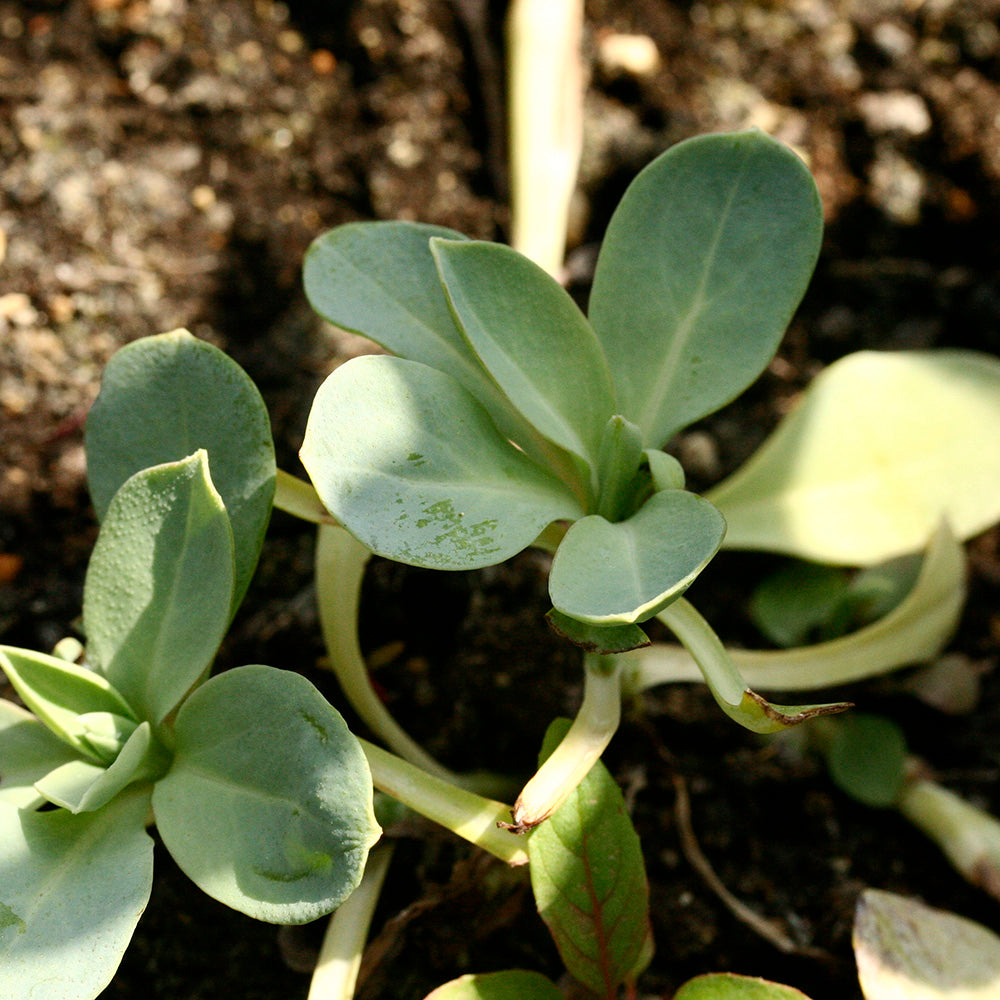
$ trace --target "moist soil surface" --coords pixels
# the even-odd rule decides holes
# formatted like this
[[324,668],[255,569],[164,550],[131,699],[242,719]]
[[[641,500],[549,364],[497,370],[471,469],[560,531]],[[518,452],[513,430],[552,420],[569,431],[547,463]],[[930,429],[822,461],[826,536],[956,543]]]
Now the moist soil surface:
[[[333,366],[368,346],[325,327],[306,307],[298,279],[304,250],[320,231],[350,220],[404,218],[447,225],[478,238],[505,240],[508,220],[503,90],[503,4],[460,0],[360,0],[318,5],[268,0],[0,0],[0,442],[0,641],[46,650],[75,627],[95,522],[86,491],[82,428],[105,362],[120,345],[182,325],[231,352],[260,387],[272,416],[280,466],[293,472],[312,393]],[[711,485],[750,454],[809,380],[832,360],[854,349],[1000,348],[1000,35],[996,0],[796,0],[786,3],[589,0],[586,13],[587,135],[566,275],[582,302],[609,213],[632,176],[662,148],[694,134],[759,125],[806,155],[822,193],[827,229],[817,274],[776,360],[746,395],[675,442],[694,489]],[[631,708],[604,760],[621,783],[646,853],[656,951],[638,995],[667,998],[691,975],[725,969],[791,983],[816,1000],[860,998],[850,945],[853,908],[863,887],[890,889],[997,926],[996,901],[959,878],[934,846],[893,811],[868,809],[840,794],[814,759],[730,724],[700,687],[657,688]],[[361,636],[387,703],[408,730],[448,764],[528,776],[548,722],[575,712],[580,696],[579,656],[545,627],[545,562],[528,555],[483,573],[437,574],[376,562],[367,576]],[[420,1000],[433,986],[466,972],[521,967],[561,976],[560,960],[535,911],[526,880],[438,830],[404,828],[376,918],[359,997]],[[320,927],[280,930],[248,920],[199,894],[158,847],[154,896],[105,999],[304,998]],[[893,715],[945,784],[986,808],[1000,812],[1000,684],[995,676],[1000,544],[995,530],[970,542],[970,598],[952,647],[979,673],[983,697],[971,715],[947,716],[884,680],[829,693]],[[323,662],[311,580],[313,531],[276,512],[257,577],[221,654],[219,667],[258,662],[301,671],[344,707]],[[743,610],[749,589],[774,560],[724,553],[692,588],[691,598],[729,643],[762,644]],[[695,842],[721,885],[784,933],[783,952],[724,904],[713,881],[690,862]],[[614,48],[622,34],[651,40],[654,62],[624,62]]]

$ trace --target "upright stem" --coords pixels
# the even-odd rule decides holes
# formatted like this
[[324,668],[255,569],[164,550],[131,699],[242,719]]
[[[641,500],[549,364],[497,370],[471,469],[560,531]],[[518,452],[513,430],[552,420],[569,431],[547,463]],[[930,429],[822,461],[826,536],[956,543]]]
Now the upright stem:
[[322,943],[316,968],[312,977],[307,1000],[352,1000],[362,959],[363,951],[375,909],[394,849],[392,843],[383,843],[370,852],[361,882],[352,895],[331,915]]
[[527,863],[528,857],[520,841],[498,827],[511,813],[510,807],[501,802],[485,798],[433,775],[391,754],[374,744],[360,740],[367,758],[375,787],[422,815],[513,866]]
[[511,245],[557,277],[562,269],[571,198],[575,187],[582,144],[584,78],[580,51],[583,19],[583,0],[512,0],[508,17],[509,78],[512,220]]
[[522,790],[512,813],[513,823],[504,825],[515,833],[524,833],[548,818],[577,787],[606,748],[619,725],[621,708],[621,670],[624,662],[618,657],[589,653],[585,655],[584,694],[580,709],[570,728],[560,743]]

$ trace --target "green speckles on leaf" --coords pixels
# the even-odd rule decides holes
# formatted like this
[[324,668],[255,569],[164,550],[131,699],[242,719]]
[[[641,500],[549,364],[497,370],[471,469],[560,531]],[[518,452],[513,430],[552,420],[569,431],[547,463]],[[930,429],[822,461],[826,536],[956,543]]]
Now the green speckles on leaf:
[[376,554],[401,562],[437,569],[470,569],[498,563],[527,547],[550,522],[580,517],[583,511],[568,486],[521,451],[501,432],[478,400],[451,377],[426,365],[387,356],[362,356],[344,364],[329,377],[316,395],[300,455],[325,506],[350,532]]
[[10,927],[16,928],[18,934],[23,934],[27,928],[24,920],[8,906],[0,901],[0,931]]
[[494,518],[484,519],[474,524],[464,523],[465,513],[456,510],[453,501],[445,499],[429,505],[424,509],[425,516],[416,520],[416,525],[420,529],[436,526],[441,529],[435,540],[438,544],[447,543],[455,548],[483,555],[496,551],[495,547],[489,548],[493,533],[498,525],[498,520]]
[[304,711],[300,711],[299,715],[317,734],[321,743],[325,744],[329,742],[330,736],[328,732],[318,719],[311,714]]

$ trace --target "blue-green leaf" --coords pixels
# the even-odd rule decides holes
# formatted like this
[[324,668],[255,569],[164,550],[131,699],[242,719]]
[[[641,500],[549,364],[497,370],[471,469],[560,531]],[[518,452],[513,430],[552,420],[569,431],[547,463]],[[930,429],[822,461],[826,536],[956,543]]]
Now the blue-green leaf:
[[307,252],[302,269],[306,295],[315,311],[338,327],[364,335],[400,357],[418,361],[449,374],[473,392],[488,379],[453,320],[430,249],[430,240],[435,237],[464,241],[463,234],[438,226],[401,221],[383,221],[344,224],[316,238]]
[[596,468],[604,426],[614,412],[614,391],[608,366],[593,330],[568,293],[545,271],[511,248],[491,243],[435,239],[430,244],[452,309],[473,350],[519,412],[545,437]]
[[647,446],[659,447],[678,430],[732,400],[760,374],[771,359],[809,281],[819,250],[822,231],[821,206],[814,182],[800,159],[789,149],[758,131],[700,136],[672,147],[637,175],[612,216],[599,257],[590,300],[590,317],[611,366],[620,412],[642,428]]
[[275,487],[275,458],[268,413],[257,388],[238,364],[214,346],[181,330],[138,340],[116,352],[103,373],[101,391],[87,418],[86,443],[89,487],[98,516],[103,520],[117,490],[134,474],[151,466],[181,460],[201,449],[207,451],[214,481],[232,522],[235,550],[235,579],[231,609],[237,608],[252,577],[270,516]]
[[0,667],[25,704],[52,732],[82,755],[99,764],[106,758],[90,743],[87,723],[79,718],[89,713],[104,712],[137,721],[134,710],[104,676],[55,656],[9,646],[0,646]]
[[4,1000],[93,1000],[111,980],[149,898],[152,882],[153,842],[144,829],[149,806],[149,792],[123,795],[99,811],[74,815],[64,810],[34,812],[0,804],[0,961]]
[[109,507],[89,564],[85,585],[83,615],[88,653],[94,664],[144,719],[158,724],[209,668],[229,622],[233,581],[233,545],[229,518],[209,475],[207,454],[203,450],[184,460],[141,471],[126,482]]
[[0,806],[11,805],[20,808],[34,809],[41,804],[42,798],[34,787],[35,782],[54,769],[71,760],[79,759],[75,751],[30,713],[9,701],[0,700]]
[[425,365],[386,356],[364,356],[345,363],[324,382],[314,400],[300,456],[324,504],[350,532],[374,552],[397,561],[439,569],[467,569],[496,564],[526,548],[551,521],[581,516],[581,507],[564,484],[513,446],[501,433],[477,401],[452,378]]
[[169,759],[164,749],[154,740],[149,722],[143,722],[132,732],[113,761],[106,768],[78,760],[63,764],[36,782],[36,788],[48,801],[76,813],[93,811],[101,808],[130,784],[154,778],[165,770]]
[[209,895],[254,918],[279,923],[302,923],[331,912],[351,893],[361,879],[368,851],[380,834],[374,815],[372,782],[365,755],[341,717],[303,676],[258,664],[230,670],[207,681],[185,701],[177,715],[173,766],[154,788],[153,805],[158,829],[168,850],[187,875]]
[[718,550],[726,528],[721,516],[709,502],[685,490],[667,490],[653,495],[639,511],[626,521],[612,523],[595,514],[573,523],[555,554],[548,587],[554,607],[565,615],[598,625],[635,624],[649,619],[682,593]]

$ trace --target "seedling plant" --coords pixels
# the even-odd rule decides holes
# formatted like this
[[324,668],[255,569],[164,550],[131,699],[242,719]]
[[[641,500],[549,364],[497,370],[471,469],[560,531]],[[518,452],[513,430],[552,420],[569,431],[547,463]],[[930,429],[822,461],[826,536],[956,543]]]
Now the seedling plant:
[[[88,475],[101,530],[86,576],[82,645],[61,644],[53,654],[1,646],[0,664],[26,708],[0,702],[0,970],[12,997],[92,1000],[112,976],[150,893],[153,822],[180,867],[208,894],[259,919],[288,923],[314,919],[353,901],[364,927],[388,858],[381,847],[362,882],[368,852],[378,837],[372,787],[514,865],[528,862],[539,908],[573,974],[599,996],[616,997],[651,957],[640,848],[610,778],[595,764],[619,725],[621,699],[663,681],[703,679],[726,715],[762,735],[844,709],[844,704],[778,705],[758,695],[742,676],[773,690],[817,689],[934,656],[949,638],[962,602],[962,540],[999,519],[1000,363],[969,352],[857,355],[829,368],[751,461],[704,498],[686,489],[683,468],[664,448],[678,432],[733,399],[765,370],[807,285],[821,245],[822,210],[809,172],[793,151],[756,131],[696,138],[668,150],[635,179],[613,216],[600,255],[586,317],[556,280],[513,250],[434,226],[397,222],[349,224],[318,238],[305,260],[305,291],[322,317],[379,342],[390,354],[359,357],[334,370],[313,401],[301,454],[310,483],[275,469],[266,410],[247,376],[221,352],[181,331],[137,341],[112,358],[87,426]],[[411,739],[374,694],[356,636],[361,579],[370,554],[438,570],[476,569],[500,563],[531,545],[551,554],[549,623],[583,651],[584,695],[578,716],[550,733],[540,766],[510,809],[485,775],[453,775]],[[723,545],[776,551],[819,562],[863,567],[906,555],[915,567],[894,604],[860,630],[786,652],[732,655],[683,594]],[[355,737],[318,691],[294,671],[252,664],[209,677],[213,659],[253,574],[273,505],[319,524],[316,589],[330,662],[352,706],[386,748]],[[607,894],[573,901],[573,864],[604,879]],[[356,967],[318,987],[312,999],[350,997]],[[675,634],[680,646],[648,642],[647,625],[655,618]],[[333,916],[329,950],[336,954],[346,922]],[[551,866],[553,835],[572,864]],[[622,868],[600,869],[606,857],[622,858]],[[550,985],[517,995],[551,997]]]

